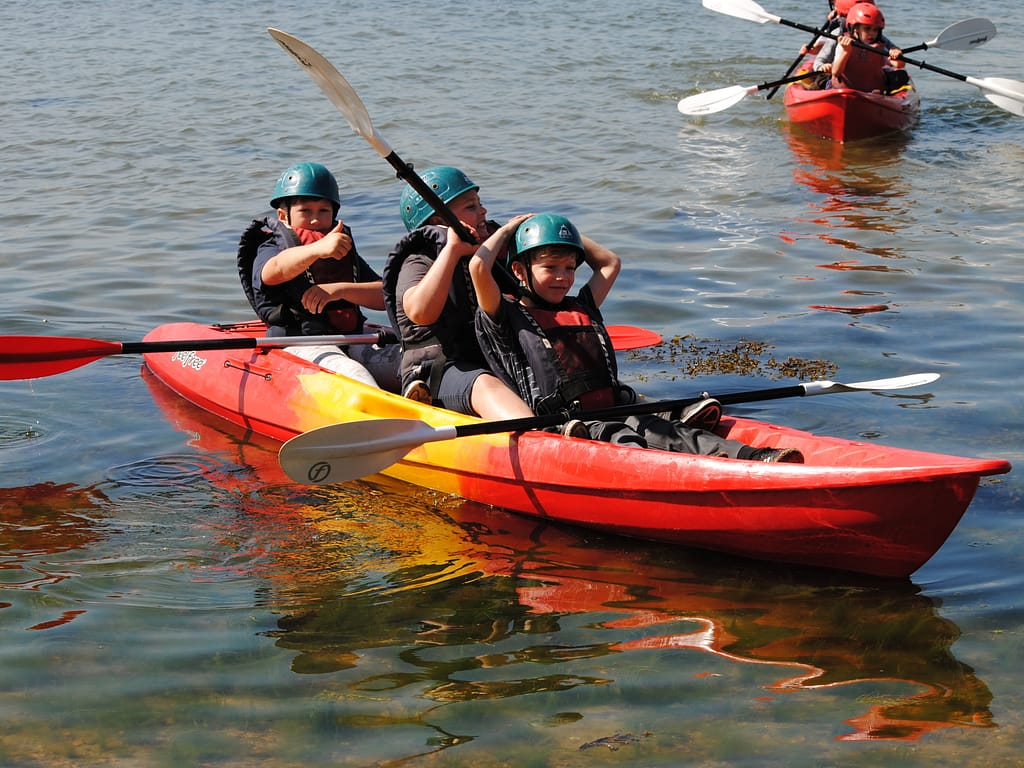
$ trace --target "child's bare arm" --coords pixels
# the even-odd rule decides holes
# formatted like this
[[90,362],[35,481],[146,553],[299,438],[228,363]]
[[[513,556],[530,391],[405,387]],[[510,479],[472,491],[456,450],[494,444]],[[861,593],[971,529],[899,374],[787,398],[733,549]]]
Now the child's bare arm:
[[585,235],[581,235],[585,251],[585,261],[591,268],[593,272],[588,284],[596,304],[600,306],[608,295],[621,269],[621,260],[619,256],[609,249],[597,243]]

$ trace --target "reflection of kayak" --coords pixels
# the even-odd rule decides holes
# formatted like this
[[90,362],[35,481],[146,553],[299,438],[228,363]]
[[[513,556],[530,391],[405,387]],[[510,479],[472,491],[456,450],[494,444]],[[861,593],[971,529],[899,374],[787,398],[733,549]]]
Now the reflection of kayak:
[[848,88],[813,89],[806,87],[805,81],[796,81],[786,88],[784,102],[791,122],[816,135],[840,142],[849,142],[906,130],[913,125],[919,114],[920,98],[913,83],[891,94],[871,93]]
[[[415,449],[385,472],[398,479],[505,509],[622,534],[770,560],[903,577],[917,569],[942,545],[968,506],[982,476],[1007,472],[1011,466],[1003,460],[976,460],[828,438],[748,419],[724,418],[718,431],[755,446],[792,446],[803,451],[807,464],[770,464],[633,449],[541,432],[484,435],[429,443]],[[420,419],[433,426],[468,423],[475,420],[362,385],[277,349],[148,354],[145,361],[153,373],[185,398],[214,413],[279,441],[331,423],[377,418]],[[156,328],[145,341],[220,338],[237,333],[258,336],[266,330],[257,323],[216,328],[181,322]]]
[[[276,462],[277,445],[185,402],[144,371],[144,377],[160,410],[212,462],[205,480],[226,491],[225,503],[236,504],[241,550],[235,560],[266,581],[261,596],[279,618],[276,645],[296,652],[292,670],[326,671],[363,666],[375,676],[377,656],[366,649],[405,647],[413,638],[464,652],[489,634],[487,648],[500,641],[506,650],[518,641],[534,647],[539,626],[544,626],[550,642],[537,653],[506,654],[504,672],[457,688],[445,672],[458,677],[462,667],[447,664],[417,695],[449,701],[462,690],[474,701],[486,690],[495,697],[533,695],[550,680],[547,649],[557,644],[561,657],[576,660],[618,658],[602,676],[582,685],[604,685],[632,663],[620,654],[666,650],[675,656],[698,651],[738,665],[759,665],[762,689],[750,693],[775,696],[803,692],[827,707],[840,686],[887,694],[859,696],[856,707],[838,706],[846,723],[835,722],[836,740],[914,740],[941,729],[991,727],[991,690],[951,650],[961,632],[914,583],[810,570],[780,579],[778,570],[695,550],[669,555],[663,548],[618,540],[450,498],[439,508],[437,495],[382,476],[311,494],[290,485]],[[693,670],[684,662],[669,673],[684,682]],[[480,604],[496,606],[482,629]],[[748,686],[742,684],[725,696],[743,696]]]
[[[860,715],[844,720],[849,729],[836,740],[913,740],[940,729],[992,727],[991,691],[950,649],[961,633],[911,581],[874,580],[820,570],[780,577],[775,569],[695,550],[670,556],[660,547],[635,544],[450,498],[438,509],[436,494],[381,476],[311,495],[291,485],[276,462],[277,445],[185,402],[144,370],[153,398],[168,420],[213,462],[205,480],[224,490],[229,503],[236,503],[245,547],[259,550],[250,558],[240,551],[236,562],[253,564],[269,586],[261,593],[279,617],[278,646],[298,652],[292,668],[325,671],[364,664],[372,675],[378,670],[369,648],[404,647],[410,639],[395,627],[415,627],[415,636],[448,646],[472,647],[481,638],[478,605],[501,606],[487,617],[500,625],[505,650],[520,636],[533,638],[541,621],[554,634],[562,621],[569,632],[549,636],[549,642],[575,661],[637,651],[703,652],[740,665],[760,665],[767,675],[763,693],[778,695],[800,691],[832,700],[839,686],[886,687],[887,695],[858,697]],[[477,701],[484,685],[511,695],[534,694],[551,667],[526,653],[507,656],[504,676],[473,681],[470,695]],[[449,696],[450,681],[440,675],[420,696]],[[605,673],[613,678],[630,663],[619,660]],[[684,664],[671,673],[685,680],[689,667]],[[457,677],[462,667],[446,665]]]

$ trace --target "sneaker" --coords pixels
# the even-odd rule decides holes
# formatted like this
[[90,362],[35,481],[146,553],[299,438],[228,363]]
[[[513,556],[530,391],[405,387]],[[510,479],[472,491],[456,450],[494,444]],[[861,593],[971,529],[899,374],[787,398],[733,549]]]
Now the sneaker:
[[413,380],[404,390],[403,396],[414,401],[428,405],[432,404],[432,398],[428,388],[424,382],[420,380]]
[[578,419],[571,419],[561,426],[560,431],[561,435],[582,439],[590,439],[591,435],[589,429],[585,423]]
[[768,463],[796,463],[800,464],[804,463],[804,458],[801,452],[794,448],[770,448],[767,447],[754,449],[747,459],[751,461],[758,461]]
[[718,426],[722,416],[721,404],[713,398],[706,398],[698,402],[683,408],[678,418],[684,426],[693,429],[698,429],[710,432],[714,431]]

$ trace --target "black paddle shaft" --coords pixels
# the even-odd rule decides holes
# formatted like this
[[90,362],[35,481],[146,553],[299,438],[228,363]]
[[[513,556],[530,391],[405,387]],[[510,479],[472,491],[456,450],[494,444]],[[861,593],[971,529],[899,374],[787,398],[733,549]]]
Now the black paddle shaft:
[[[565,410],[555,413],[517,419],[459,425],[456,428],[457,436],[461,437],[504,432],[513,432],[545,428],[562,424],[571,419],[592,420],[615,420],[626,416],[675,411],[696,403],[710,396],[706,392],[702,396],[671,400],[656,400],[590,411],[569,412]],[[775,399],[805,396],[806,390],[802,384],[775,388],[726,394],[714,396],[722,405],[726,405]]]
[[[470,234],[459,219],[436,193],[415,171],[413,167],[392,151],[385,158],[396,171],[398,177],[408,183],[427,203],[455,232],[462,241],[477,245],[477,239]],[[499,260],[495,260],[493,274],[504,292],[519,296],[521,292],[519,284],[507,267]]]
[[[776,84],[766,96],[766,100],[770,100],[776,93],[781,85],[787,82],[793,82],[788,80],[793,71],[804,57],[804,53],[800,52],[790,65],[782,79]],[[830,8],[829,16],[820,28],[816,30],[808,46],[813,46],[818,39],[824,34],[832,23],[831,13],[834,8],[834,4],[830,0],[829,4]]]
[[[929,70],[967,83],[967,76],[950,71],[927,63],[923,61],[917,60],[902,55],[898,58],[906,63],[924,69]],[[815,28],[799,23],[784,19],[779,19],[779,23],[793,28],[811,32],[816,32]],[[879,49],[866,44],[856,39],[851,39],[855,46],[868,50],[880,55],[887,56],[887,53]],[[824,33],[823,36],[838,40],[838,36],[833,34]]]

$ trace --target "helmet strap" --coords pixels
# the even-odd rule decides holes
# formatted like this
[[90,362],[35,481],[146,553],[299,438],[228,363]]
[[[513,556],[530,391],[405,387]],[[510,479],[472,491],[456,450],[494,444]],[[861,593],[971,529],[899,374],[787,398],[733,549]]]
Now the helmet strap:
[[532,278],[532,271],[530,267],[530,257],[528,253],[525,257],[516,260],[511,263],[516,264],[521,264],[525,271],[525,279],[516,274],[513,268],[513,273],[519,281],[521,296],[529,299],[532,305],[536,306],[543,309],[556,310],[558,307],[542,298],[538,295],[534,289]]

